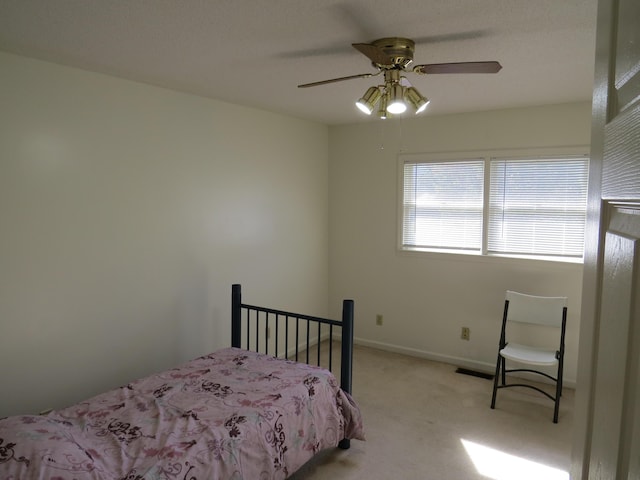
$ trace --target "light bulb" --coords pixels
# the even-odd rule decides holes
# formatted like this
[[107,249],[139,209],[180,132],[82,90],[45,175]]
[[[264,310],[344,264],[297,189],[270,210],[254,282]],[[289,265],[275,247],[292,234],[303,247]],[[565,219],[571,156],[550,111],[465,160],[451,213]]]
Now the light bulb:
[[392,114],[401,114],[405,112],[407,107],[406,106],[404,102],[400,100],[401,101],[395,101],[390,103],[387,107],[387,111]]
[[389,92],[389,101],[387,107],[387,111],[392,114],[401,114],[405,112],[407,108],[406,104],[404,101],[404,92],[403,88],[400,84],[396,83],[390,87]]

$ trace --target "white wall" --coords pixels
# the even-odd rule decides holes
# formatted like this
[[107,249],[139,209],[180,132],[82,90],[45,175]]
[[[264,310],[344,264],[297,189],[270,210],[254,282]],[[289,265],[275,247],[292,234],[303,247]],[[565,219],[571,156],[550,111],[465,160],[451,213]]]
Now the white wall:
[[242,282],[246,300],[326,316],[328,291],[328,128],[321,125],[7,54],[0,55],[0,416],[60,407],[142,376],[230,344],[230,284]]
[[[584,103],[431,117],[427,114],[419,119],[379,121],[330,128],[330,301],[331,309],[343,296],[355,299],[356,320],[355,335],[359,343],[445,361],[490,371],[494,369],[505,290],[512,289],[539,295],[565,295],[569,297],[569,309],[565,374],[568,385],[575,383],[581,297],[582,265],[564,263],[440,254],[404,254],[397,251],[397,162],[399,153],[450,152],[590,145],[590,104]],[[471,329],[471,341],[460,340],[460,330],[463,325]],[[384,316],[383,326],[376,326],[376,313]]]
[[[230,335],[229,312],[231,283],[242,283],[248,301],[338,318],[341,298],[356,299],[356,338],[362,343],[482,368],[493,368],[504,290],[510,288],[542,294],[566,294],[570,299],[566,379],[575,380],[582,268],[578,265],[446,255],[407,255],[396,252],[397,155],[403,153],[578,145],[589,145],[590,105],[563,105],[331,127],[28,59],[0,53],[0,366],[0,416],[59,407],[228,344]],[[471,327],[471,342],[458,339],[462,325]],[[375,314],[384,314],[384,326],[375,327]]]

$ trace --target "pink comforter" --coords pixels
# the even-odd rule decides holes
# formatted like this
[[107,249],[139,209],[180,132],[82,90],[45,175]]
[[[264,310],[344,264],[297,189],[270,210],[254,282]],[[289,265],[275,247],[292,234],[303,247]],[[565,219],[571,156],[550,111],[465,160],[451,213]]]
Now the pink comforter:
[[205,480],[215,479],[252,480],[285,479],[321,449],[336,446],[342,438],[364,439],[360,413],[350,396],[340,389],[334,376],[326,370],[233,348],[229,348],[194,360],[180,367],[142,379],[68,408],[43,416],[17,416],[0,419],[0,478],[4,480],[30,479]]

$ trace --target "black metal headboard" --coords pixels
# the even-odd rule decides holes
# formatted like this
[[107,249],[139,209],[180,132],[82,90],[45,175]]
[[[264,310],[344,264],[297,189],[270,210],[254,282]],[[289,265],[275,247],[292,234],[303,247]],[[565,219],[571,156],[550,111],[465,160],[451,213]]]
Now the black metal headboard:
[[[334,326],[340,330],[341,353],[340,358],[340,386],[347,394],[352,392],[353,336],[354,302],[350,300],[343,300],[342,321],[334,320],[246,304],[242,303],[241,285],[235,283],[232,287],[232,334],[231,343],[233,347],[256,351],[275,356],[279,356],[298,361],[300,356],[304,356],[304,363],[310,364],[310,347],[317,345],[317,356],[315,364],[320,366],[321,362],[320,342],[328,342],[328,369],[332,370],[333,360]],[[272,326],[275,330],[273,340],[269,339]],[[243,323],[245,328],[243,346]],[[272,346],[272,352],[268,351]]]

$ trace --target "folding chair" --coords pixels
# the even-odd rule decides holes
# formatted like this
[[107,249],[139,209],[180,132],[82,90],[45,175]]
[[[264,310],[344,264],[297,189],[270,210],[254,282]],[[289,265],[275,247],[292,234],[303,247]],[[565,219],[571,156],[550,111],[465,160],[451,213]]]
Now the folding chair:
[[[543,394],[553,401],[555,405],[554,409],[553,422],[557,424],[563,377],[563,368],[564,346],[567,310],[567,297],[545,297],[528,295],[507,290],[505,301],[502,325],[494,381],[491,408],[495,408],[497,390],[502,388],[515,387],[526,387],[537,391]],[[514,325],[508,326],[510,322],[515,322],[550,327],[556,327],[559,331],[559,345],[557,349],[544,348],[518,343],[508,342],[507,337],[508,330]],[[513,372],[527,372],[543,376],[553,381],[555,385],[555,396],[536,386],[522,383],[506,383],[506,374]],[[506,369],[506,360],[533,366],[530,368],[518,368]],[[541,366],[557,368],[556,378],[535,368]]]

